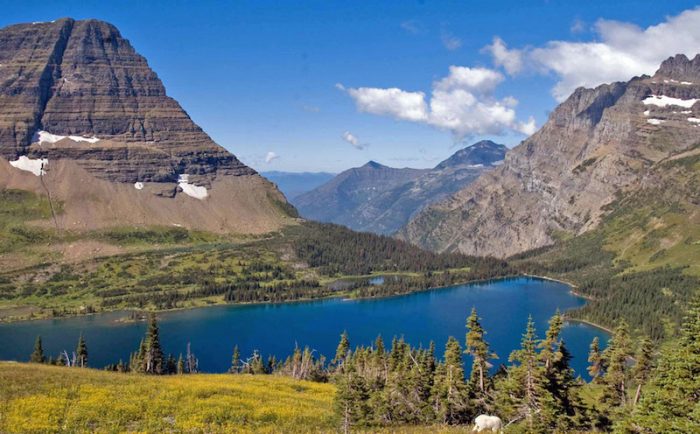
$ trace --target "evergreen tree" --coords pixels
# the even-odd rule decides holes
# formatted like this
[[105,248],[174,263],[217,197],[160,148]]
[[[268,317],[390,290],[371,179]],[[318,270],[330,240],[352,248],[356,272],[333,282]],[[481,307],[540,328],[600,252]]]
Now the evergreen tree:
[[607,368],[603,381],[605,386],[603,398],[603,402],[612,410],[625,406],[627,402],[627,391],[629,372],[628,361],[631,357],[631,343],[627,323],[623,320],[615,330],[612,337],[603,355]]
[[593,341],[591,342],[588,359],[589,365],[587,369],[588,372],[591,377],[593,382],[597,383],[601,381],[601,377],[603,376],[605,371],[604,360],[601,351],[598,337],[594,337]]
[[470,389],[478,407],[479,411],[486,411],[488,369],[492,366],[489,362],[490,359],[497,359],[497,355],[489,350],[489,345],[484,337],[486,333],[480,323],[480,319],[475,308],[472,308],[471,314],[467,319],[466,326],[468,330],[466,337],[466,346],[465,353],[471,355],[473,360],[470,378]]
[[640,345],[635,357],[635,365],[633,369],[632,374],[637,386],[633,402],[633,406],[636,406],[640,398],[642,388],[647,382],[653,368],[653,342],[648,338],[646,337],[641,340]]
[[164,366],[164,359],[159,337],[159,330],[155,313],[151,313],[149,320],[149,325],[146,333],[145,344],[146,351],[143,358],[144,368],[144,372],[152,374],[162,374]]
[[554,416],[548,412],[551,408],[551,396],[546,388],[546,380],[541,363],[541,359],[537,351],[538,343],[533,319],[529,316],[526,329],[522,337],[520,349],[513,351],[509,358],[511,365],[507,370],[507,376],[499,390],[500,395],[498,408],[502,413],[507,413],[511,420],[524,420],[528,432],[547,432],[554,431],[551,427]]
[[632,414],[630,420],[626,421],[631,431],[649,433],[700,433],[700,300],[696,300],[690,307],[682,324],[679,340],[675,345],[664,350],[657,367],[654,371],[650,386],[644,390],[640,403]]
[[176,373],[181,375],[185,373],[185,362],[184,362],[182,353],[180,353],[177,362],[176,369]]
[[34,348],[32,354],[31,352],[29,363],[44,363],[46,361],[43,349],[41,336],[37,336],[35,342]]
[[338,367],[342,367],[343,362],[347,356],[350,350],[350,343],[348,337],[347,331],[344,331],[341,335],[340,341],[337,347],[335,356],[332,362]]
[[343,371],[339,373],[336,381],[337,389],[334,400],[334,405],[336,412],[340,417],[341,426],[340,427],[343,433],[349,433],[353,426],[360,426],[367,425],[371,417],[371,410],[368,404],[369,394],[367,386],[363,377],[356,372],[355,367],[353,363],[347,363],[344,367]]
[[450,337],[446,345],[443,361],[436,369],[435,377],[431,400],[434,405],[434,410],[439,422],[451,424],[458,424],[467,422],[470,416],[467,401],[467,389],[464,372],[462,358],[462,350],[460,344],[454,337]]
[[88,352],[86,342],[81,332],[76,350],[76,366],[81,367],[87,367],[88,363]]
[[238,345],[234,346],[232,358],[231,366],[229,370],[230,373],[239,373],[241,368],[241,363],[240,352],[238,346],[236,346]]

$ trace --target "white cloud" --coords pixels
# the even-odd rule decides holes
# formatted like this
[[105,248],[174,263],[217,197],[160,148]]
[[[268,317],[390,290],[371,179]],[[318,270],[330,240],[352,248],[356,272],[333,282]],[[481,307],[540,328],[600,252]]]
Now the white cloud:
[[361,88],[351,88],[347,89],[348,94],[355,100],[358,109],[361,111],[379,115],[388,115],[402,120],[417,121],[423,121],[427,119],[428,115],[428,111],[424,92],[409,92],[396,88],[371,88],[363,87]]
[[462,45],[461,39],[453,35],[450,32],[444,31],[441,34],[441,40],[445,48],[452,51],[459,49]]
[[[559,102],[565,99],[579,86],[594,87],[603,83],[628,80],[634,76],[645,74],[653,74],[663,60],[676,54],[684,54],[692,58],[700,51],[700,8],[687,10],[660,23],[644,29],[629,23],[599,19],[594,26],[595,40],[586,42],[558,41],[551,41],[541,47],[527,48],[520,53],[532,68],[542,73],[554,73],[558,80],[551,92]],[[505,58],[514,50],[507,50],[501,40],[498,45],[494,39],[494,44],[486,48],[493,56],[494,64],[504,67],[509,73],[518,69],[506,65]],[[506,51],[498,51],[501,47]]]
[[265,163],[269,164],[273,161],[279,158],[279,155],[272,151],[268,151],[265,157]]
[[348,88],[347,92],[355,101],[358,110],[372,114],[389,116],[399,120],[403,120],[425,124],[452,132],[457,139],[472,135],[503,134],[509,131],[531,134],[535,128],[534,119],[530,118],[526,123],[517,121],[514,108],[518,101],[512,97],[498,99],[493,96],[495,89],[504,79],[502,74],[491,69],[451,66],[447,76],[433,83],[431,95],[428,100],[424,92],[410,92],[395,88]]
[[416,20],[410,19],[412,20],[408,20],[401,22],[400,27],[407,32],[412,34],[416,34],[423,33],[423,27],[421,23]]
[[523,66],[522,51],[515,49],[508,49],[504,41],[498,37],[494,37],[492,44],[484,48],[485,51],[491,54],[494,64],[497,66],[503,67],[508,74],[513,75],[517,74],[521,70]]
[[358,138],[349,131],[345,131],[342,135],[341,138],[355,148],[355,149],[362,150],[367,146],[366,144],[362,144],[360,143]]
[[570,27],[570,32],[574,34],[578,34],[582,33],[586,31],[586,23],[580,19],[576,18],[572,23]]

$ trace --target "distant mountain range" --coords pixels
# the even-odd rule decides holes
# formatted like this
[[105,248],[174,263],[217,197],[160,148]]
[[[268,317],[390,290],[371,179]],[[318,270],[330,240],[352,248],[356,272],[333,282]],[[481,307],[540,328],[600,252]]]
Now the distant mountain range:
[[261,175],[276,184],[279,190],[286,196],[289,201],[302,194],[312,190],[332,179],[336,174],[324,172],[294,172],[271,171],[267,172],[261,172]]
[[302,216],[308,219],[341,224],[356,230],[387,234],[393,233],[406,224],[412,216],[429,204],[444,198],[467,185],[483,173],[500,164],[508,148],[490,141],[483,141],[458,151],[432,169],[393,168],[371,161],[361,167],[344,171],[328,182],[313,190],[294,198],[292,202],[297,208]]

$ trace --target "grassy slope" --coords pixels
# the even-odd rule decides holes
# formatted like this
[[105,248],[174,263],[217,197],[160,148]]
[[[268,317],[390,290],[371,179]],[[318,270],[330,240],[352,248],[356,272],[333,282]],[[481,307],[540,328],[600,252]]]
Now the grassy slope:
[[[293,380],[287,377],[216,374],[204,374],[158,377],[84,369],[0,362],[0,433],[94,432],[188,432],[192,433],[273,432],[277,433],[336,432],[338,424],[333,414],[333,398],[335,391],[334,385]],[[469,427],[397,427],[370,431],[379,432],[434,433],[439,432],[466,432]]]
[[328,384],[301,382],[285,377],[267,376],[199,375],[156,377],[27,364],[1,363],[0,371],[0,432],[135,432],[300,432],[326,430],[330,431],[334,425],[332,407],[334,387]]
[[644,188],[622,197],[609,206],[610,212],[599,227],[582,235],[564,240],[554,246],[533,251],[513,258],[513,262],[535,273],[540,273],[572,282],[579,286],[579,292],[592,299],[583,309],[572,315],[613,328],[620,318],[637,317],[637,323],[643,331],[660,337],[671,333],[689,299],[700,290],[700,155],[693,150],[685,155],[659,164],[651,171]]

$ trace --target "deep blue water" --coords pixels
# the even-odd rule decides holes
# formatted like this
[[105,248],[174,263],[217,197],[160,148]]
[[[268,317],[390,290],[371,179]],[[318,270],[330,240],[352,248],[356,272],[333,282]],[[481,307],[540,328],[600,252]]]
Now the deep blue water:
[[[586,301],[571,294],[568,286],[560,283],[532,278],[515,278],[484,283],[468,284],[389,298],[360,300],[331,299],[298,303],[218,306],[170,312],[159,315],[162,344],[166,352],[185,353],[188,341],[200,362],[200,369],[207,372],[222,372],[229,369],[233,345],[238,345],[245,358],[257,349],[265,356],[272,353],[280,359],[290,354],[296,345],[307,345],[330,358],[334,355],[339,336],[344,330],[348,330],[351,345],[370,345],[380,333],[389,347],[392,336],[403,336],[410,344],[428,346],[431,340],[435,341],[440,355],[449,336],[456,336],[463,345],[465,337],[465,321],[473,305],[477,308],[492,348],[501,359],[495,363],[507,363],[509,353],[518,346],[529,314],[533,315],[540,337],[544,333],[549,318],[559,309],[563,311],[583,305]],[[98,367],[128,359],[129,353],[137,348],[146,328],[144,322],[122,323],[114,321],[127,315],[124,311],[82,317],[0,324],[0,360],[27,360],[32,350],[35,337],[41,334],[46,354],[56,355],[65,348],[69,353],[75,348],[80,332],[84,334],[88,345],[90,366]],[[577,373],[586,378],[587,352],[591,340],[597,336],[605,343],[608,337],[604,331],[585,324],[571,323],[564,328],[563,337],[574,357],[572,364]]]

